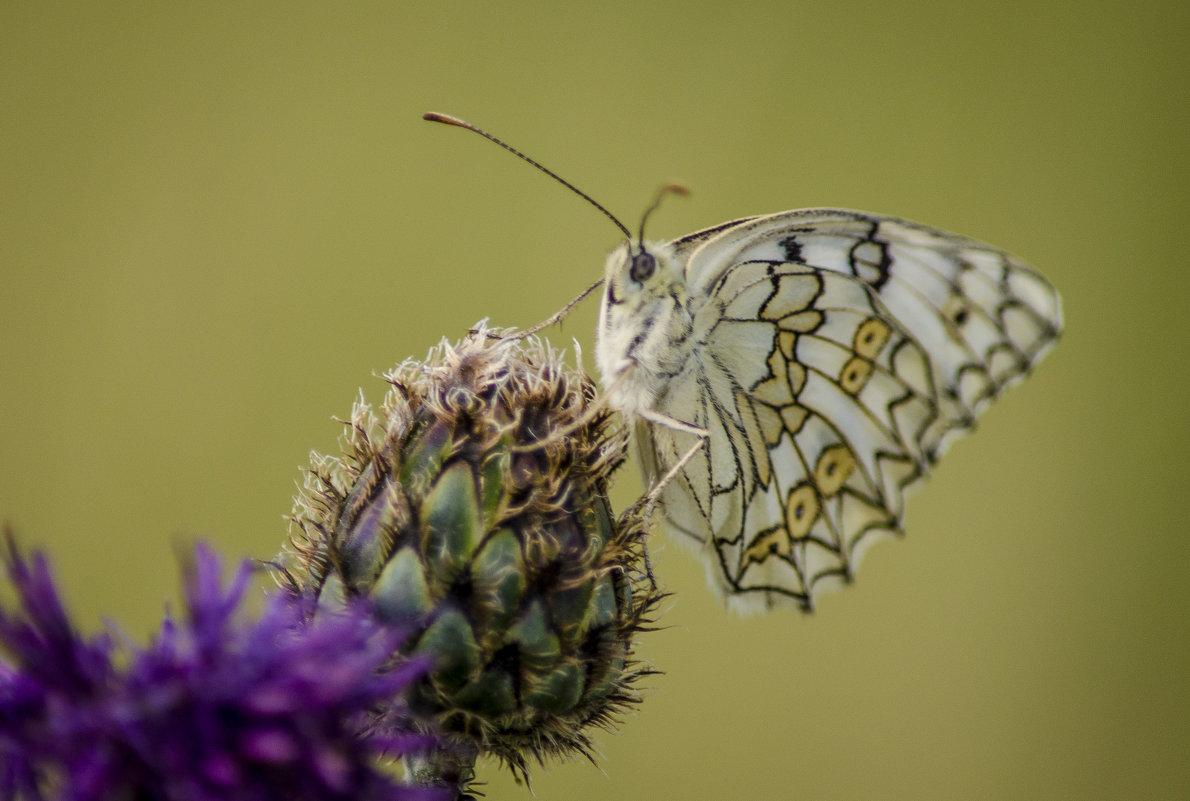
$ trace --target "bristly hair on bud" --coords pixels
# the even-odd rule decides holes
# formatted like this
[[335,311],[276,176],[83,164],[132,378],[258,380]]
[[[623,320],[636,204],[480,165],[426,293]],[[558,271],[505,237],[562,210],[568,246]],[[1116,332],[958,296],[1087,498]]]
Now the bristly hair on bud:
[[440,770],[444,785],[468,778],[476,755],[493,755],[526,779],[529,761],[580,754],[591,758],[591,729],[612,727],[621,712],[639,700],[638,679],[653,672],[633,660],[634,636],[647,629],[661,594],[647,565],[644,519],[635,507],[616,519],[606,498],[612,476],[625,459],[627,433],[611,424],[611,412],[597,407],[595,383],[579,368],[567,368],[560,354],[536,337],[510,337],[481,323],[457,345],[443,341],[422,361],[408,360],[384,376],[390,387],[378,414],[360,396],[345,427],[340,456],[315,455],[292,516],[290,544],[282,559],[300,591],[316,593],[321,607],[333,608],[366,597],[383,618],[411,628],[401,652],[431,658],[434,667],[410,692],[411,708],[432,732],[449,743],[449,758],[416,765],[425,778]]
[[[17,801],[114,801],[151,798],[168,801],[448,801],[446,793],[398,785],[378,764],[379,758],[430,748],[433,740],[407,730],[405,710],[395,701],[426,669],[425,663],[393,661],[392,649],[403,635],[377,623],[370,609],[356,607],[310,622],[311,605],[275,592],[258,618],[248,614],[243,603],[252,567],[244,563],[226,582],[214,551],[199,545],[187,572],[184,618],[165,622],[152,644],[139,650],[108,634],[81,637],[65,611],[44,554],[20,554],[10,535],[3,561],[16,596],[15,604],[0,610],[0,648],[8,657],[0,663],[0,797]],[[384,700],[386,712],[377,715],[376,704]]]

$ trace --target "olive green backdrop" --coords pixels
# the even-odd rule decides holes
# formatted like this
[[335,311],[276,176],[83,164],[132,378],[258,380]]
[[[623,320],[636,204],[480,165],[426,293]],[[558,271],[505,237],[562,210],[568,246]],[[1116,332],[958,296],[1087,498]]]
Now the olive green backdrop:
[[[419,120],[427,108],[462,115],[515,143],[597,197],[633,226],[657,185],[683,179],[695,195],[668,201],[649,223],[653,237],[670,237],[739,216],[826,203],[902,215],[993,242],[1034,262],[1064,292],[1069,334],[1034,376],[998,403],[910,504],[907,539],[875,548],[851,589],[826,597],[817,613],[734,619],[717,606],[694,559],[659,539],[658,573],[676,596],[640,651],[661,670],[640,713],[601,740],[600,769],[576,761],[536,772],[536,796],[552,799],[1089,799],[1190,797],[1186,368],[1188,118],[1185,4],[1012,2],[981,7],[924,2],[590,3],[163,4],[3,3],[0,13],[0,509],[28,544],[47,548],[86,627],[108,616],[142,638],[177,591],[176,547],[202,536],[232,555],[270,556],[281,543],[293,488],[309,448],[329,449],[359,387],[378,399],[377,372],[484,318],[524,327],[551,313],[595,277],[619,234],[591,208],[479,138]],[[593,348],[594,302],[550,336]],[[491,799],[528,799],[528,792],[486,764]],[[639,481],[629,472],[616,488],[623,504]]]

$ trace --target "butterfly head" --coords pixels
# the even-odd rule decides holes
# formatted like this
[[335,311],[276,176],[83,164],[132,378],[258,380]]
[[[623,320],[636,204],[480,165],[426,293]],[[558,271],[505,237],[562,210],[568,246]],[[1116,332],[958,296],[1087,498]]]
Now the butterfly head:
[[648,219],[667,194],[687,195],[689,189],[679,184],[668,184],[661,187],[643,214],[634,242],[622,224],[617,223],[626,236],[625,242],[609,255],[605,268],[604,289],[596,346],[596,359],[609,394],[609,404],[631,414],[651,408],[665,388],[667,378],[676,374],[687,354],[690,325],[690,314],[684,271],[671,244],[644,242],[644,231]]
[[681,354],[676,344],[689,329],[688,295],[681,265],[669,244],[626,241],[610,254],[607,261],[596,348],[596,359],[606,387],[619,382],[620,391],[611,393],[613,407],[629,410],[633,407],[647,408],[663,387],[664,376],[673,372],[675,365],[669,363]]
[[643,309],[656,301],[656,296],[672,294],[684,281],[681,271],[672,255],[672,246],[662,243],[625,242],[610,254],[605,266],[604,308],[626,305],[633,316],[640,315]]
[[[669,194],[687,195],[689,191],[684,185],[671,183],[661,187],[642,216],[635,244],[629,239],[609,257],[605,275],[609,291],[619,278],[620,282],[620,295],[626,296],[650,286],[661,267],[659,257],[667,257],[665,261],[672,261],[669,245],[646,244],[644,240],[644,230],[650,216],[659,206],[663,198]],[[604,298],[610,298],[613,293],[609,292]],[[627,232],[617,221],[621,229]]]

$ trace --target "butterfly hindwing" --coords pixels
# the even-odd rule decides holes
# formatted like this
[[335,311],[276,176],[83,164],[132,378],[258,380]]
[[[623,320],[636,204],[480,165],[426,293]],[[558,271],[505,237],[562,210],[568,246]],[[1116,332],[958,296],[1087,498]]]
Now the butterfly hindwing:
[[[1028,370],[1053,342],[1061,325],[1057,296],[1042,277],[1006,253],[968,239],[893,218],[836,210],[808,210],[745,219],[684,237],[671,245],[695,304],[690,366],[673,376],[655,403],[657,413],[707,430],[707,442],[662,494],[663,515],[670,527],[705,544],[715,585],[736,601],[767,606],[785,597],[809,607],[817,583],[849,578],[864,547],[880,534],[900,531],[906,489],[919,480],[955,434],[969,428],[990,399]],[[653,480],[694,445],[693,435],[643,422],[637,426],[647,474]]]

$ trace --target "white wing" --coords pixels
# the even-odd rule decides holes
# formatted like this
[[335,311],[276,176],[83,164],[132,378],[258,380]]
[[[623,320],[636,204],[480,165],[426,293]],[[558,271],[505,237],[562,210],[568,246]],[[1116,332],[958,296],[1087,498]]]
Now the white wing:
[[[968,429],[993,397],[1024,374],[1055,341],[1062,323],[1058,295],[1040,275],[1008,254],[975,241],[898,219],[842,210],[803,210],[735,221],[671,243],[684,268],[689,293],[707,299],[695,315],[694,330],[707,332],[694,346],[691,368],[674,377],[653,407],[660,413],[708,430],[708,443],[664,492],[661,509],[668,526],[707,545],[713,583],[744,608],[792,599],[808,609],[814,590],[825,582],[849,579],[864,548],[879,534],[900,532],[906,489],[921,479],[956,434]],[[694,444],[692,436],[642,422],[637,428],[647,474],[652,481]]]

